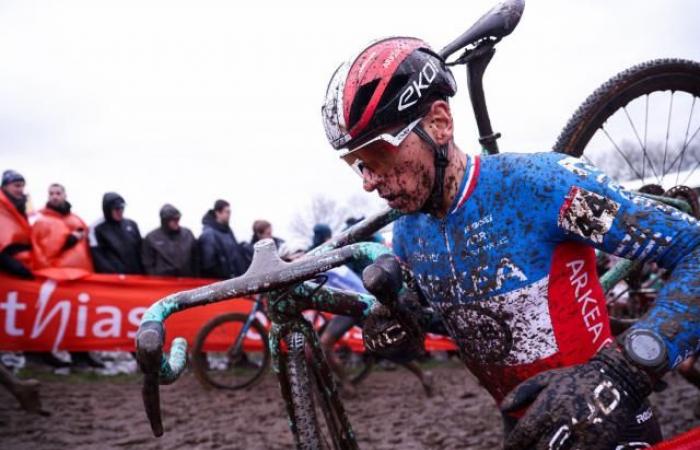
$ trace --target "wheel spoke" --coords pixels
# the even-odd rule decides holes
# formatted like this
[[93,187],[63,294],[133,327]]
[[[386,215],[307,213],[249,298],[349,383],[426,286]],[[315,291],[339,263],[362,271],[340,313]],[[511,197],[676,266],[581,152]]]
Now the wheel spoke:
[[[643,142],[642,141],[636,128],[627,110],[626,106],[624,106],[623,109],[625,115],[630,125],[641,148],[643,156],[642,159],[642,174],[641,178],[643,184],[645,177],[645,164],[647,159],[649,159],[651,169],[655,176],[658,178],[652,162],[648,155],[646,147],[646,142]],[[645,141],[646,141],[646,124],[645,126]]]
[[683,167],[683,161],[684,155],[688,147],[688,136],[693,115],[694,107],[697,97],[693,97],[692,103],[687,126],[684,138],[684,144],[680,154],[680,160],[676,177],[675,185],[678,185],[678,179],[681,171]]
[[672,113],[673,101],[675,91],[670,91],[672,92],[670,100],[668,117],[667,124],[666,138],[665,143],[663,156],[662,175],[662,179],[666,172],[666,165],[665,167],[668,145],[669,138],[670,132],[670,128]]
[[602,130],[608,139],[612,144],[616,150],[623,158],[627,163],[630,168],[634,171],[638,178],[643,178],[636,169],[627,156],[619,147],[614,141],[611,137],[603,125],[600,129]]
[[[646,94],[645,99],[645,119],[644,140],[644,148],[646,148],[647,141],[648,123],[649,100],[649,94]],[[643,177],[645,172],[644,167],[645,161],[646,161],[643,156],[643,172],[642,170]],[[653,169],[653,165],[652,167],[652,171],[655,172]]]
[[686,176],[681,184],[684,185],[685,185],[687,181],[697,168],[700,167],[700,158],[699,158],[696,156],[695,158],[697,163],[696,164],[693,168]]

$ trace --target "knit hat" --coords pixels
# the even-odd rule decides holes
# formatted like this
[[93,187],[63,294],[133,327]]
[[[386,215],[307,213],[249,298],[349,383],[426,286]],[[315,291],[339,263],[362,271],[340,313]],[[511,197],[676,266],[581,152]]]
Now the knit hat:
[[181,215],[180,211],[172,205],[166,203],[160,210],[160,218],[163,223],[172,219],[180,219]]
[[17,172],[13,170],[7,170],[3,172],[2,177],[2,186],[5,186],[11,183],[17,182],[18,181],[25,182],[25,180],[23,176]]

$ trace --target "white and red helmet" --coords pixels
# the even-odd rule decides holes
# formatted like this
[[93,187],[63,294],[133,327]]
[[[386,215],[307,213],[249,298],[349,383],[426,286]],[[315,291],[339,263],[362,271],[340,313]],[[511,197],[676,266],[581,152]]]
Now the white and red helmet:
[[456,91],[456,84],[453,76],[440,56],[431,50],[428,44],[418,38],[402,37],[392,37],[373,42],[355,57],[342,64],[333,75],[328,86],[322,112],[326,134],[331,145],[337,150],[357,146],[385,128],[412,121],[423,115],[433,101],[453,96]]

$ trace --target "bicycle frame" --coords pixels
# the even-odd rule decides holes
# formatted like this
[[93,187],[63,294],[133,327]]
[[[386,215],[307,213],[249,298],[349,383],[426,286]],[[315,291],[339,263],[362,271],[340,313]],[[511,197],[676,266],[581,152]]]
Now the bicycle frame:
[[238,355],[242,347],[244,339],[248,332],[252,324],[256,318],[257,313],[263,309],[262,300],[262,295],[256,295],[255,300],[253,306],[250,311],[244,324],[237,336],[233,344],[226,353],[230,356]]

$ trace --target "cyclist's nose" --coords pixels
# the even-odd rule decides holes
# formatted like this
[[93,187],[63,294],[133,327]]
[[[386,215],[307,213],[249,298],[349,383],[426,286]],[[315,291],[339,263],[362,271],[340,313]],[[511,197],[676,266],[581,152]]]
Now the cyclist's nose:
[[363,184],[363,189],[368,192],[374,191],[377,187],[380,181],[380,177],[368,168],[364,168],[362,172]]

